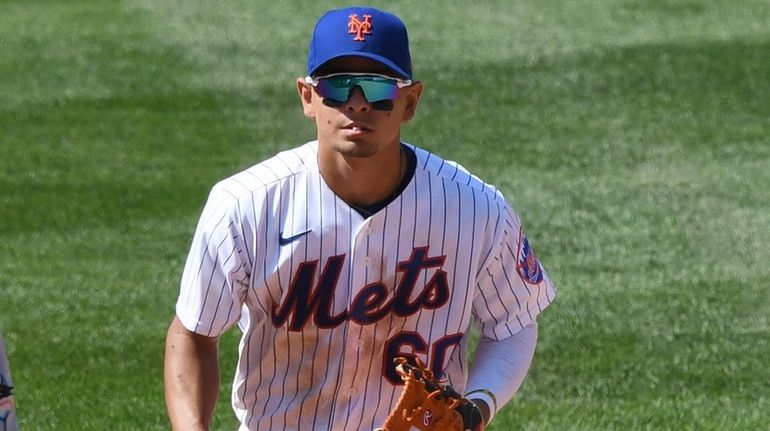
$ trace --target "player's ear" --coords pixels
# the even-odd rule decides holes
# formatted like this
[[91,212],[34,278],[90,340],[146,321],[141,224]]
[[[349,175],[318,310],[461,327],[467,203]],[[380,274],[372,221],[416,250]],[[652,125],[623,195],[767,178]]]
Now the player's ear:
[[414,117],[417,106],[423,90],[423,85],[421,81],[416,81],[408,87],[403,88],[402,91],[406,90],[406,104],[404,112],[402,118],[402,122],[406,122],[411,120]]
[[314,108],[312,104],[313,90],[311,85],[307,84],[303,78],[297,78],[296,83],[298,92],[303,108],[303,113],[307,119],[314,119],[315,115]]

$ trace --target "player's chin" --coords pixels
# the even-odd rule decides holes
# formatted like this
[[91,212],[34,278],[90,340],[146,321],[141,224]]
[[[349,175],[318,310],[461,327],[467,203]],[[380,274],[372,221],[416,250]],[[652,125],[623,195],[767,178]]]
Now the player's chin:
[[366,158],[374,156],[377,152],[377,146],[368,139],[354,139],[348,138],[339,140],[335,146],[335,150],[344,156],[358,158]]

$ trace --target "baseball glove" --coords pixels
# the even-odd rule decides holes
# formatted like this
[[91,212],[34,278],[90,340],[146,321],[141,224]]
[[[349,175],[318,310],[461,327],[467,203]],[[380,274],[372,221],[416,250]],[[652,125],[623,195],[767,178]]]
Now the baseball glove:
[[405,358],[400,357],[395,359],[396,369],[405,384],[402,394],[380,431],[407,431],[415,428],[424,431],[481,431],[483,427],[482,416],[475,404],[461,396],[448,385],[443,385],[435,379],[432,372],[426,369],[425,365],[417,358],[417,366],[410,365]]

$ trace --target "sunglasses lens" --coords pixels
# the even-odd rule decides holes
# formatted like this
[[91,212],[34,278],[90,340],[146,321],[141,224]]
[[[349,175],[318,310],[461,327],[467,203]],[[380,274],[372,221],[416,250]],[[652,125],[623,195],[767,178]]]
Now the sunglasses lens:
[[369,103],[373,103],[386,100],[393,100],[397,98],[398,94],[398,86],[395,80],[380,77],[370,76],[336,76],[334,77],[319,79],[316,88],[318,92],[322,97],[330,99],[336,102],[343,103],[348,100],[351,90],[357,86],[362,90],[366,99]]
[[363,81],[360,85],[367,100],[371,103],[387,100],[395,100],[398,96],[398,87],[395,81],[378,78],[374,80]]
[[317,92],[325,99],[330,99],[336,102],[343,103],[347,100],[352,87],[343,80],[336,77],[334,78],[322,79],[318,80],[318,83],[316,87]]

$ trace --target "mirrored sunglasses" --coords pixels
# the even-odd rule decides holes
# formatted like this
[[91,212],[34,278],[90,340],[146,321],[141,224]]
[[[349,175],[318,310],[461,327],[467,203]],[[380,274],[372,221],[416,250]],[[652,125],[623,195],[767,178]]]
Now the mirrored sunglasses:
[[351,92],[354,87],[359,87],[369,103],[374,103],[389,100],[395,100],[398,96],[398,90],[412,84],[412,80],[404,80],[388,76],[375,74],[355,73],[338,73],[314,78],[309,76],[304,79],[306,83],[313,86],[321,97],[331,100],[340,104],[345,103],[349,98]]

